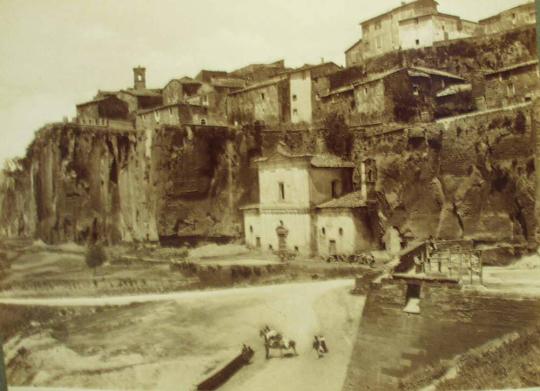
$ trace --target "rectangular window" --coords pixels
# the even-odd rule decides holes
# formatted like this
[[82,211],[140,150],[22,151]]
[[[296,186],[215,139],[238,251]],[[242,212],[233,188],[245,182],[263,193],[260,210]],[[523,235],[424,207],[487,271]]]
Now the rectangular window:
[[279,184],[279,197],[280,201],[284,201],[285,199],[285,189],[284,184],[285,183],[281,182]]
[[295,94],[292,95],[292,100],[295,101],[297,100],[297,95]]
[[417,46],[420,44],[420,40],[418,39],[417,38],[415,42]]
[[298,111],[295,107],[295,109],[293,109],[293,115],[298,115]]
[[261,93],[261,99],[264,100],[265,100],[265,94],[263,93]]

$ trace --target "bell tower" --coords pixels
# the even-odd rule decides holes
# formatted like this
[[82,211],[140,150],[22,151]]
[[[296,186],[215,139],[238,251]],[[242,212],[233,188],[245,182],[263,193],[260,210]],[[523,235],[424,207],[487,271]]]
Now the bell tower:
[[134,68],[133,67],[134,81],[134,88],[137,90],[146,88],[145,71],[147,70],[143,67],[139,66]]

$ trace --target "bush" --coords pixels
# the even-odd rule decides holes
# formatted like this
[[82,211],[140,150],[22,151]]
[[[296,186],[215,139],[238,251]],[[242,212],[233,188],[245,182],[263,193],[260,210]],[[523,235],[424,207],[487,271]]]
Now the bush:
[[352,150],[353,137],[342,115],[335,113],[331,113],[325,118],[323,135],[327,149],[333,153],[344,158],[349,158]]
[[88,248],[85,258],[85,261],[88,267],[94,270],[94,275],[95,275],[97,267],[103,265],[107,258],[104,250],[102,246],[98,245],[93,245]]

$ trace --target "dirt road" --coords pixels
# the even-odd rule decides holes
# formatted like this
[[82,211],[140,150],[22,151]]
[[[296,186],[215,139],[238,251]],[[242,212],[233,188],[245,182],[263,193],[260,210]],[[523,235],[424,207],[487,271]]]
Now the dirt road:
[[[222,390],[296,390],[340,390],[342,385],[363,305],[363,298],[348,294],[354,283],[350,279],[310,283],[298,283],[270,286],[158,295],[112,297],[100,299],[92,298],[42,300],[34,299],[4,299],[0,301],[25,305],[88,306],[87,314],[62,320],[57,328],[41,329],[30,335],[18,336],[6,344],[6,354],[11,357],[23,346],[27,352],[22,366],[13,366],[7,374],[11,385],[54,387],[127,390],[188,390],[237,354],[243,343],[251,345],[256,352],[253,362],[230,380]],[[266,323],[280,330],[288,337],[297,340],[299,356],[292,358],[273,358],[265,361],[263,346],[257,331]],[[320,360],[311,349],[312,337],[317,333],[325,333],[331,353]]]

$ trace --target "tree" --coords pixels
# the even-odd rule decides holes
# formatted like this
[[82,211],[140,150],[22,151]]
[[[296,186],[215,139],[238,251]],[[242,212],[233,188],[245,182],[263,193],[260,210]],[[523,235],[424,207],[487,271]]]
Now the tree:
[[333,112],[326,116],[324,123],[324,127],[325,129],[323,135],[327,149],[333,153],[344,158],[349,158],[352,150],[353,137],[342,115]]
[[104,250],[102,246],[98,245],[91,245],[87,250],[85,260],[88,267],[94,270],[94,277],[96,274],[97,267],[101,266],[106,261],[107,257]]

